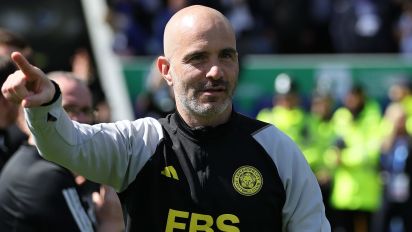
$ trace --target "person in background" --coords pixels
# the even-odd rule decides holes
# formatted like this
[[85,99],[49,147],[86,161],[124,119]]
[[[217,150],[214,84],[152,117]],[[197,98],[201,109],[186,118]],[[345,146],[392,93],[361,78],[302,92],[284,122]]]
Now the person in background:
[[332,121],[332,117],[334,112],[334,99],[330,94],[324,91],[316,90],[312,95],[311,99],[310,112],[305,120],[305,127],[304,138],[301,147],[304,155],[317,179],[321,189],[326,210],[326,215],[333,225],[332,214],[330,204],[330,197],[334,164],[333,160],[330,159],[330,153],[334,153],[331,149],[337,138]]
[[[10,158],[15,151],[17,150],[21,143],[27,139],[27,136],[19,130],[15,123],[18,113],[18,106],[7,101],[1,93],[0,96],[0,158],[0,173],[2,168]],[[0,84],[4,83],[8,75],[12,74],[15,70],[15,67],[11,60],[7,57],[0,57]]]
[[399,53],[405,57],[406,58],[410,58],[412,55],[412,2],[409,0],[399,0],[401,1],[396,1],[400,6],[401,9],[399,13],[399,18],[397,18],[397,22],[395,22],[395,36],[399,51]]
[[99,80],[96,76],[96,72],[93,67],[92,57],[87,49],[83,48],[78,48],[75,52],[72,59],[71,65],[73,74],[75,75],[86,83],[92,92],[93,108],[95,108],[98,113],[95,118],[95,123],[106,122],[111,122],[111,109],[107,101],[106,96],[103,90]]
[[297,84],[287,73],[281,73],[275,78],[274,87],[275,94],[273,100],[273,108],[263,108],[256,116],[257,119],[274,125],[289,136],[299,145],[303,144],[305,125],[305,121],[306,113],[300,105],[300,98]]
[[344,105],[336,110],[332,118],[332,120],[337,138],[333,148],[334,154],[328,154],[335,157],[335,164],[331,197],[331,205],[334,211],[335,217],[335,225],[331,225],[334,232],[340,230],[347,232],[372,232],[372,219],[375,212],[379,209],[382,191],[379,169],[380,146],[382,141],[382,136],[379,128],[382,119],[380,105],[374,100],[368,98],[363,87],[359,85],[354,85],[346,95],[344,101]]
[[72,71],[77,77],[86,82],[92,93],[93,107],[100,113],[96,114],[95,121],[96,123],[105,122],[111,122],[111,110],[109,104],[106,99],[106,95],[103,90],[99,80],[96,76],[96,73],[93,67],[92,59],[88,50],[84,48],[80,48],[75,51],[71,63],[72,67]]
[[175,94],[176,112],[162,119],[146,118],[93,125],[81,124],[71,121],[64,112],[61,102],[59,85],[49,80],[40,69],[35,68],[18,52],[12,54],[13,60],[21,69],[9,77],[1,89],[7,99],[25,107],[26,119],[41,155],[47,159],[56,162],[93,181],[111,185],[117,190],[130,215],[132,231],[173,231],[177,230],[210,231],[330,231],[330,226],[325,214],[320,189],[316,179],[301,152],[293,141],[273,125],[249,118],[236,112],[233,108],[232,100],[238,79],[239,67],[235,33],[228,20],[217,10],[205,6],[195,5],[179,10],[168,22],[164,31],[164,55],[157,57],[157,68]]
[[[15,105],[11,104],[0,94],[0,164],[0,173],[3,166],[17,149],[23,141],[27,140],[27,136],[14,124],[17,116],[17,108]],[[31,48],[25,40],[18,35],[10,31],[0,27],[0,83],[2,86],[8,75],[12,74],[16,69],[16,68],[10,59],[10,54],[14,51],[19,51],[30,60],[32,52]]]
[[412,200],[411,195],[411,185],[410,180],[412,176],[412,157],[411,153],[412,149],[412,138],[406,129],[407,115],[405,109],[401,103],[397,102],[391,104],[386,108],[383,120],[384,125],[388,126],[385,131],[386,132],[381,149],[381,170],[384,186],[382,209],[383,214],[382,227],[382,231],[394,232],[395,231],[412,231],[412,213],[410,212]]
[[407,77],[402,77],[401,79],[397,80],[389,86],[388,93],[387,93],[389,100],[390,100],[389,105],[394,104],[399,104],[403,107],[407,117],[406,126],[408,133],[412,133],[412,82],[410,76],[405,76]]
[[[21,116],[18,124],[29,136],[27,143],[21,146],[5,166],[0,179],[0,231],[98,231],[120,231],[124,228],[122,212],[119,200],[114,190],[104,185],[92,195],[84,191],[89,190],[88,183],[83,177],[73,173],[67,169],[44,159],[39,155],[35,145],[34,137],[30,133],[24,121],[25,117]],[[61,86],[63,108],[70,118],[80,123],[93,123],[92,97],[88,87],[71,73],[65,72],[52,72],[48,76]]]

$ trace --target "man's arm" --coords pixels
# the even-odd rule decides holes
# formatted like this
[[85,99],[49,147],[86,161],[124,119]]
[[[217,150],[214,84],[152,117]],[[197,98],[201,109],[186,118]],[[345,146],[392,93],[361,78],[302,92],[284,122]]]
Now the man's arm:
[[18,52],[14,52],[11,56],[12,59],[19,69],[19,70],[9,76],[3,85],[1,89],[3,94],[6,99],[17,104],[22,104],[23,107],[27,108],[40,106],[51,101],[55,93],[55,88],[51,81],[47,77],[44,72],[29,63],[26,59],[22,54]]
[[156,120],[151,118],[141,119],[134,121],[121,121],[114,123],[105,123],[93,125],[81,124],[71,120],[61,106],[61,97],[58,101],[46,106],[29,108],[25,108],[25,116],[30,130],[34,137],[36,146],[44,158],[61,165],[86,178],[95,182],[109,185],[114,187],[118,191],[123,190],[134,178],[154,152],[156,147],[162,136],[162,129],[160,123]]
[[308,231],[316,231],[327,232],[331,231],[330,225],[325,215],[325,210],[319,185],[304,157],[294,142],[282,132],[273,126],[268,126],[254,137],[264,148],[273,160],[281,178],[286,194],[286,200],[283,209],[283,231],[295,232]]
[[41,70],[33,66],[19,53],[13,53],[12,58],[20,70],[9,76],[2,88],[2,92],[9,101],[25,106],[25,115],[29,128],[35,139],[36,146],[44,158],[59,164],[97,183],[102,183],[112,186],[117,190],[123,190],[134,178],[153,153],[159,141],[162,137],[162,130],[160,124],[154,119],[143,119],[132,122],[124,121],[115,123],[91,125],[81,124],[70,120],[61,105],[61,96],[53,101],[56,90],[54,85]]

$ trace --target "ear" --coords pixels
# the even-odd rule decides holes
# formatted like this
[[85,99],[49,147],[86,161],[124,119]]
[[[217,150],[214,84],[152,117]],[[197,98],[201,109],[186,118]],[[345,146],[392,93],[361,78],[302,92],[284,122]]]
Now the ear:
[[172,86],[173,84],[172,78],[170,74],[170,64],[168,60],[165,56],[159,56],[157,59],[157,67],[162,76],[166,81],[169,86]]

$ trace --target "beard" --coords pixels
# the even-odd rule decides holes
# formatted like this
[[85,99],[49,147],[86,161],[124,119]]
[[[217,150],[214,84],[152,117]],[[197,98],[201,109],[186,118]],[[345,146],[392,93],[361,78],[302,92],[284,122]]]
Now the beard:
[[[234,82],[232,87],[230,82],[220,78],[218,80],[208,79],[204,79],[194,84],[189,85],[181,81],[183,79],[176,75],[175,71],[171,66],[170,73],[177,82],[175,81],[173,86],[173,90],[176,103],[181,105],[187,112],[193,115],[200,117],[210,117],[215,116],[221,114],[226,110],[232,105],[232,100],[237,84],[237,78]],[[204,91],[211,88],[218,88],[223,89],[227,96],[223,100],[215,97],[211,97],[205,102],[201,102],[201,96]]]
[[200,103],[198,99],[194,97],[190,97],[190,98],[185,95],[180,95],[177,100],[179,100],[182,105],[185,109],[194,114],[200,116],[204,117],[209,116],[218,115],[224,112],[231,104],[231,98],[227,98],[221,103]]
[[[198,116],[205,117],[218,115],[222,113],[231,106],[234,89],[230,88],[229,83],[220,79],[218,80],[213,80],[206,83],[200,83],[193,88],[190,88],[194,91],[192,95],[187,94],[187,91],[179,91],[180,93],[176,95],[176,100],[180,102],[183,107],[189,112]],[[225,88],[226,96],[222,103],[220,99],[215,99],[211,98],[206,102],[201,102],[200,96],[205,89],[214,88],[219,87]]]

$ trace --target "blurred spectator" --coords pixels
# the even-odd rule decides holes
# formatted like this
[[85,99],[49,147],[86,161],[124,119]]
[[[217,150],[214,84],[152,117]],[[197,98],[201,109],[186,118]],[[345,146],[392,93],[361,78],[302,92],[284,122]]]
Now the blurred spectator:
[[145,90],[137,96],[135,113],[136,111],[136,118],[151,117],[156,118],[160,118],[165,116],[175,110],[175,105],[173,93],[168,85],[161,75],[156,66],[156,62],[152,63],[150,71],[146,77]]
[[155,14],[154,19],[152,23],[153,36],[151,39],[153,50],[152,48],[151,54],[162,54],[163,52],[163,34],[166,24],[174,13],[175,13],[179,10],[189,5],[188,0],[167,0],[165,6],[161,9]]
[[393,25],[396,20],[394,12],[398,9],[394,1],[380,0],[333,0],[332,12],[330,24],[330,29],[332,41],[336,53],[382,53],[397,52],[397,46],[393,34]]
[[146,1],[142,0],[138,1],[126,0],[106,0],[109,6],[109,10],[107,20],[113,31],[115,36],[113,44],[113,48],[116,53],[123,56],[144,55],[151,55],[163,52],[163,31],[166,23],[176,11],[188,5],[188,1],[184,0],[160,0]]
[[300,97],[297,85],[288,74],[283,73],[278,75],[275,79],[274,84],[274,89],[275,93],[273,99],[273,108],[268,108],[262,109],[257,115],[257,119],[274,125],[284,132],[294,140],[298,145],[302,144],[304,135],[305,125],[304,118],[305,120],[306,113],[300,105]]
[[[45,160],[40,156],[34,144],[34,140],[29,131],[23,118],[20,117],[19,125],[29,136],[28,143],[21,146],[6,165],[0,177],[0,231],[95,231],[121,231],[124,227],[122,212],[119,200],[113,190],[107,187],[103,187],[100,192],[93,195],[86,193],[92,188],[85,179],[60,166]],[[93,117],[91,93],[83,82],[75,78],[72,73],[59,72],[49,73],[50,78],[59,84],[62,94],[62,104],[71,119],[83,123],[93,123]]]
[[382,207],[383,217],[383,222],[382,231],[394,232],[397,231],[412,231],[412,221],[411,202],[412,204],[410,179],[412,176],[412,157],[410,153],[412,150],[412,138],[406,129],[406,124],[407,116],[404,107],[399,103],[393,103],[385,110],[384,121],[389,127],[385,130],[387,134],[382,145],[382,152],[381,161],[382,173],[384,184],[384,190]]
[[334,109],[334,100],[329,93],[319,91],[315,91],[311,99],[310,112],[306,120],[304,139],[301,145],[302,151],[317,179],[321,188],[322,193],[327,217],[330,221],[334,221],[331,215],[330,199],[333,171],[333,161],[329,159],[330,155],[329,154],[332,146],[336,140],[336,136],[332,120]]
[[408,133],[412,133],[412,82],[410,78],[411,77],[405,77],[395,81],[388,89],[388,95],[390,102],[390,104],[397,103],[398,103],[403,107],[407,117],[406,127],[408,131]]
[[355,85],[351,88],[344,100],[344,105],[336,110],[332,118],[338,139],[334,148],[336,159],[336,167],[334,172],[331,199],[331,205],[334,209],[336,216],[333,221],[332,231],[359,232],[372,232],[372,216],[377,211],[380,206],[382,188],[379,173],[379,163],[381,140],[381,134],[379,128],[382,119],[380,105],[375,101],[368,98],[362,86]]
[[401,6],[402,10],[398,22],[396,29],[396,35],[398,40],[399,48],[399,52],[407,56],[411,56],[412,54],[412,1],[410,0],[401,0]]
[[89,51],[84,48],[76,50],[72,59],[72,72],[79,78],[87,83],[92,93],[93,108],[99,112],[96,116],[95,121],[96,123],[107,122],[111,122],[111,109],[106,99],[106,97],[99,80],[97,79],[95,71],[93,68],[92,60]]
[[238,37],[245,31],[251,30],[254,26],[255,23],[250,11],[249,6],[246,1],[247,0],[234,0],[230,1],[225,1],[225,7],[227,8],[226,15],[234,29],[236,36]]
[[[150,26],[153,19],[153,12],[149,11],[142,2],[147,2],[144,1],[114,0],[107,0],[109,7],[109,11],[107,15],[107,20],[114,33],[113,49],[117,54],[126,56],[139,54],[142,55],[148,54],[147,48],[146,48],[152,32]],[[158,2],[160,1],[153,0],[155,10],[159,10]]]
[[[16,151],[22,142],[26,140],[26,136],[16,127],[15,122],[17,117],[18,111],[18,106],[11,104],[5,99],[0,92],[0,172],[5,164],[10,158],[12,154]],[[4,57],[0,56],[0,86],[4,83],[7,77],[15,71],[15,67],[8,57]]]
[[274,5],[272,1],[257,0],[253,1],[247,0],[230,0],[228,1],[222,1],[222,11],[228,18],[233,26],[237,36],[237,49],[240,56],[251,53],[260,54],[270,54],[276,52],[276,47],[275,34],[273,30],[272,19],[273,16],[272,12]]
[[[2,94],[0,92],[0,165],[0,172],[4,165],[14,152],[17,150],[21,143],[27,139],[25,134],[14,124],[17,117],[17,111],[18,107],[9,103],[4,99]],[[15,51],[19,51],[29,59],[31,58],[32,50],[28,43],[21,37],[17,34],[3,28],[0,28],[0,87],[4,82],[9,74],[13,73],[16,69],[13,63],[11,62],[10,57],[11,52]]]

